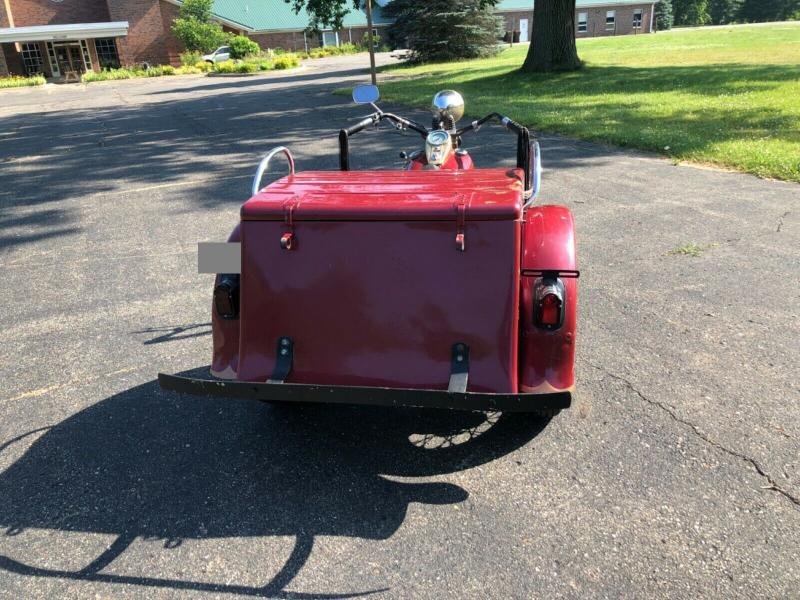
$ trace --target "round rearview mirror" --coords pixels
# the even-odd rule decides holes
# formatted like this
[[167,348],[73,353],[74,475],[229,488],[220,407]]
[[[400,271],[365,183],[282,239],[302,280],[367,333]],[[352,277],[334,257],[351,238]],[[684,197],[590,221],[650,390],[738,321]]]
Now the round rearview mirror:
[[378,86],[372,85],[364,85],[358,85],[354,87],[352,93],[353,101],[357,104],[370,104],[376,102],[380,97]]

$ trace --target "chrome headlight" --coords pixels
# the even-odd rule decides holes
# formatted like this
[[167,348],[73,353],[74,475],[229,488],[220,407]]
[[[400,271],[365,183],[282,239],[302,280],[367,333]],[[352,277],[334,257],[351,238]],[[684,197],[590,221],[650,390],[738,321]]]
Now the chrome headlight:
[[427,161],[429,165],[440,166],[445,162],[452,149],[452,140],[450,135],[447,131],[441,130],[434,130],[428,134],[425,145]]
[[448,117],[452,118],[453,123],[457,122],[464,114],[464,100],[460,93],[454,90],[441,90],[434,96],[432,104],[432,110],[435,116],[442,121],[446,121]]

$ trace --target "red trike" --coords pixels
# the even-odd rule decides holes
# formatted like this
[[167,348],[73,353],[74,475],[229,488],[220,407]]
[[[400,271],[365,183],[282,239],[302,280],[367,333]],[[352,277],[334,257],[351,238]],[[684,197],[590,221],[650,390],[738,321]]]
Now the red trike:
[[[281,402],[324,402],[553,413],[570,406],[573,391],[578,278],[572,213],[564,206],[537,204],[541,170],[538,145],[525,127],[495,112],[458,129],[464,109],[462,97],[451,89],[435,94],[432,128],[381,110],[376,104],[379,92],[375,86],[356,86],[353,96],[356,103],[371,105],[373,114],[339,133],[340,171],[295,172],[292,154],[284,147],[273,149],[260,163],[250,198],[241,207],[241,219],[226,244],[200,245],[200,271],[217,273],[212,301],[213,355],[210,380],[159,374],[163,388],[194,394],[239,397]],[[398,129],[416,132],[425,139],[425,148],[406,156],[405,170],[350,171],[349,139],[363,129],[387,122]],[[462,145],[462,136],[496,120],[516,136],[516,168],[476,168]],[[275,155],[287,156],[290,174],[262,188],[261,177]]]

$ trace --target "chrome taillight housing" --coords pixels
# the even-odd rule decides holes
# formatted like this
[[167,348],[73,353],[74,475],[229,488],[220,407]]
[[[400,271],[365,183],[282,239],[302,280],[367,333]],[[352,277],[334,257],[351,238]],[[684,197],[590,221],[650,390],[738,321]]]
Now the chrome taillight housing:
[[213,303],[218,315],[224,319],[236,319],[239,315],[239,282],[240,276],[237,274],[225,274],[220,276],[219,283],[215,286],[213,296]]
[[535,325],[543,330],[552,331],[559,329],[564,324],[565,306],[565,296],[564,285],[561,279],[545,277],[537,282],[534,289],[534,311],[533,320]]

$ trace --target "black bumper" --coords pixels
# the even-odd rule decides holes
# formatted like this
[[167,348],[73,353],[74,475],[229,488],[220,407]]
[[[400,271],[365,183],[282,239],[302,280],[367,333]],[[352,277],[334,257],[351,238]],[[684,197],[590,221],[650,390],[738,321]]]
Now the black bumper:
[[473,411],[529,412],[544,409],[563,409],[571,406],[571,392],[561,392],[538,394],[525,393],[511,394],[464,392],[451,392],[444,390],[410,389],[377,387],[360,387],[281,383],[257,383],[237,381],[196,379],[160,373],[157,380],[163,389],[192,395],[226,397],[266,401],[334,403],[402,407],[442,408]]

